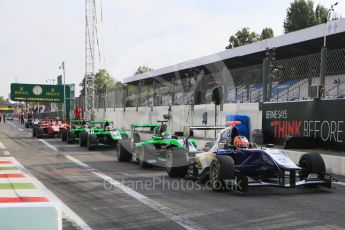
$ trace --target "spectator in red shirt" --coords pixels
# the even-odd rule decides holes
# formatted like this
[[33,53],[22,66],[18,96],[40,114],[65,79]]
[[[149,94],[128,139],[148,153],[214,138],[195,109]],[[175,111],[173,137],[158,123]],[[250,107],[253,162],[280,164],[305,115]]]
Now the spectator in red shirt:
[[74,116],[75,120],[81,120],[81,112],[82,112],[81,108],[77,106],[74,111]]

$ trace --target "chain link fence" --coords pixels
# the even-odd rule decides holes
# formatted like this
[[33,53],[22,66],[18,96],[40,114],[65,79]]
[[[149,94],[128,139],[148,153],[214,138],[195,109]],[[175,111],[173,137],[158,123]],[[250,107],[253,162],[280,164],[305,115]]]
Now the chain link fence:
[[[227,68],[227,74],[224,74],[224,69],[218,70],[206,71],[198,76],[179,78],[177,75],[176,80],[169,80],[165,81],[161,80],[148,84],[142,83],[138,86],[129,85],[128,88],[110,90],[95,95],[95,108],[117,108],[141,106],[153,106],[187,104],[203,104],[212,103],[212,93],[215,87],[219,86],[223,86],[223,103],[248,102],[258,102],[263,100],[263,64],[262,63],[234,68]],[[320,67],[321,55],[320,52],[307,55],[282,59],[272,60],[269,66],[268,87],[268,101],[290,101],[310,99],[310,93],[311,85],[320,83]],[[336,49],[327,51],[326,67],[325,90],[325,98],[338,98],[345,97],[345,49]],[[78,104],[83,106],[83,98],[79,98]]]

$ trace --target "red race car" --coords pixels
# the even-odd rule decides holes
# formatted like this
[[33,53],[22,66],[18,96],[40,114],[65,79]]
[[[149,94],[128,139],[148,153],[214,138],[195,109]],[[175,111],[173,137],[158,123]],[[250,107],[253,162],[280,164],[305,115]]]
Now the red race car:
[[55,137],[60,135],[60,129],[62,125],[62,122],[58,120],[55,120],[55,121],[52,119],[48,120],[40,121],[38,125],[33,127],[33,137],[41,138],[44,137]]

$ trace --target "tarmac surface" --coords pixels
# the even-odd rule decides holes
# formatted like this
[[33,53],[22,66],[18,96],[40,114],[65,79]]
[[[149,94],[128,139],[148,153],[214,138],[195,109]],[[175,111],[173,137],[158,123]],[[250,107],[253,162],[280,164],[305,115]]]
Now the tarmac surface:
[[41,140],[32,137],[30,129],[25,129],[17,120],[5,123],[0,123],[0,141],[6,149],[0,150],[0,156],[13,156],[41,182],[84,221],[88,224],[82,228],[102,229],[233,229],[345,229],[345,181],[343,177],[338,177],[341,183],[337,184],[335,189],[313,188],[295,188],[291,189],[271,188],[250,188],[248,192],[244,194],[232,192],[214,192],[206,185],[187,179],[172,179],[167,176],[165,171],[159,168],[141,169],[135,162],[129,163],[122,163],[117,161],[114,150],[99,149],[94,151],[89,151],[76,145],[69,145],[58,138],[45,138]]

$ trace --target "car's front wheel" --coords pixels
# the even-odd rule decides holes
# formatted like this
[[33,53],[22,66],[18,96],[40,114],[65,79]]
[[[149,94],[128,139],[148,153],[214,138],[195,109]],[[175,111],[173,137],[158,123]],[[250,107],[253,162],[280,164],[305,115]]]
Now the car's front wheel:
[[131,149],[131,145],[130,140],[123,140],[117,143],[116,156],[119,162],[130,162],[132,159],[132,155],[130,149]]
[[300,170],[299,175],[302,180],[308,178],[309,175],[312,174],[317,174],[319,178],[323,178],[324,173],[325,175],[326,169],[325,164],[323,159],[320,154],[316,153],[307,153],[303,155],[302,155],[299,161],[299,167],[301,167],[301,172]]

